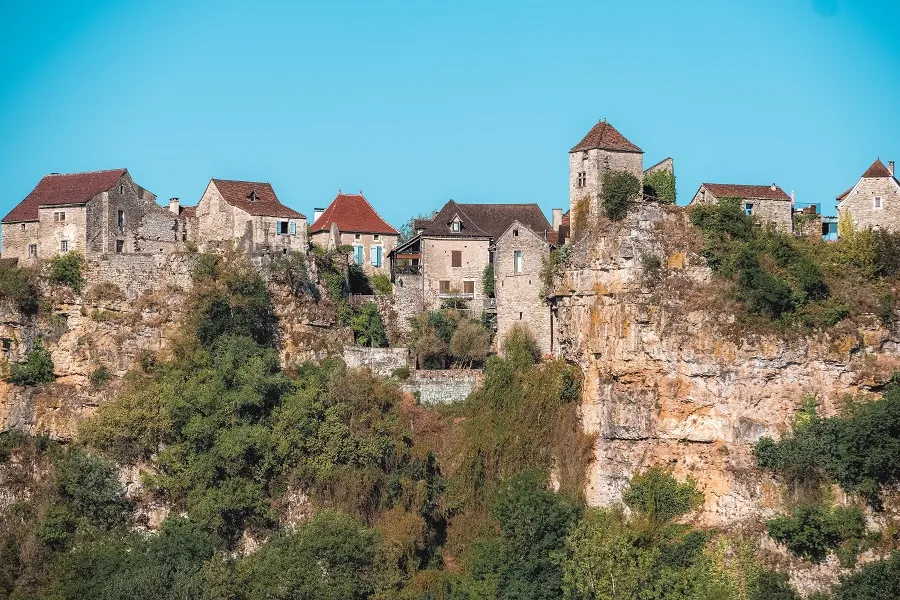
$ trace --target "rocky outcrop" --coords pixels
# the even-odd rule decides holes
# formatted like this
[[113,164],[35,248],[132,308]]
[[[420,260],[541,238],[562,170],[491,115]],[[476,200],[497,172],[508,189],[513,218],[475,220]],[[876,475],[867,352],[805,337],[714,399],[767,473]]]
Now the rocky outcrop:
[[588,503],[600,506],[620,500],[622,487],[635,470],[655,464],[671,466],[677,476],[694,476],[707,497],[697,524],[724,527],[753,525],[780,506],[780,493],[773,481],[756,469],[751,446],[763,435],[777,437],[787,429],[804,398],[815,395],[825,413],[831,413],[846,394],[864,393],[880,387],[900,365],[898,332],[885,330],[874,317],[841,323],[831,331],[809,335],[755,332],[736,323],[734,307],[699,255],[700,241],[687,222],[683,209],[647,204],[619,223],[603,221],[574,245],[572,262],[556,284],[551,301],[555,326],[555,345],[562,357],[579,365],[585,374],[582,413],[584,427],[597,437],[586,492]]

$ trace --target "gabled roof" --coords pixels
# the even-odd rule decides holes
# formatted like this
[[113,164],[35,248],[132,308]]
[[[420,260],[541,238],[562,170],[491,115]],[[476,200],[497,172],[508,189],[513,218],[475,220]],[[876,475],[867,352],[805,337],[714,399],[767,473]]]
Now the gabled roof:
[[282,204],[276,195],[271,185],[267,182],[255,182],[217,179],[213,178],[211,182],[216,188],[227,203],[244,211],[251,215],[301,219],[305,219],[304,215]]
[[856,186],[857,185],[854,185],[839,195],[836,199],[839,202],[843,201],[853,190]]
[[776,185],[748,185],[704,183],[702,185],[712,194],[718,198],[732,197],[746,199],[751,199],[790,200],[790,196],[785,193],[783,189]]
[[66,174],[53,174],[44,176],[28,196],[2,219],[2,223],[25,221],[38,221],[38,207],[45,205],[57,205],[61,206],[83,204],[95,196],[114,187],[127,169],[118,169]]
[[[428,236],[461,237],[484,237],[496,239],[516,220],[542,237],[546,231],[551,229],[550,225],[539,206],[535,203],[523,204],[463,204],[450,200],[425,227],[422,234]],[[451,224],[455,217],[460,219],[462,229],[458,232],[452,231]]]
[[582,140],[582,141],[570,150],[570,153],[580,151],[594,149],[598,149],[622,152],[643,153],[641,149],[627,139],[617,130],[605,120],[604,120],[597,123]]
[[894,176],[890,172],[888,168],[884,165],[880,159],[876,159],[876,161],[863,173],[862,178],[886,178]]
[[321,215],[310,227],[310,233],[329,231],[332,223],[336,223],[340,232],[366,233],[390,235],[399,235],[398,231],[387,223],[374,209],[362,194],[346,194],[339,192],[337,196]]

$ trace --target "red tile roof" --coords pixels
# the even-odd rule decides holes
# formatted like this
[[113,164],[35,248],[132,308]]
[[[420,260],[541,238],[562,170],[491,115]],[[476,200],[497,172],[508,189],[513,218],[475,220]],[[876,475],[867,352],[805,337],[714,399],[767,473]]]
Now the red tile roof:
[[734,197],[736,198],[755,199],[790,200],[790,196],[783,191],[779,186],[774,185],[746,185],[703,183],[702,185],[712,194],[718,198]]
[[[300,219],[305,219],[304,215],[282,204],[277,197],[271,185],[267,182],[258,182],[212,179],[213,183],[226,202],[252,215]],[[251,193],[253,193],[255,199],[251,201]]]
[[196,206],[181,206],[179,210],[179,218],[182,219],[192,218],[196,217]]
[[853,186],[852,186],[837,197],[836,200],[839,202],[843,201],[844,198],[850,194],[850,192],[854,189],[855,185]]
[[892,176],[888,168],[884,165],[880,159],[876,159],[876,161],[863,173],[862,178],[887,178]]
[[310,233],[329,231],[332,223],[336,223],[340,232],[366,233],[390,235],[399,235],[399,232],[382,219],[362,194],[345,194],[339,192],[337,196],[321,215],[310,227]]
[[45,176],[24,200],[2,219],[2,223],[25,221],[38,221],[38,207],[44,205],[73,205],[85,203],[93,197],[114,187],[122,176],[127,173],[126,169],[107,170],[69,174],[53,174]]
[[604,120],[597,123],[582,140],[582,141],[569,151],[574,152],[595,149],[599,149],[623,152],[642,153],[642,150],[623,136],[620,132]]

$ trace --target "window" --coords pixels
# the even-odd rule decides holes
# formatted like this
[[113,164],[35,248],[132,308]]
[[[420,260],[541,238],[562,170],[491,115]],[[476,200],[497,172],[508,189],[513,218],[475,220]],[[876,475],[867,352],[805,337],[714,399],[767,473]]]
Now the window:
[[513,231],[513,235],[514,237],[518,237],[519,233],[519,231],[518,229],[514,229]]
[[248,201],[253,202],[257,201],[257,196],[255,191],[251,191],[247,196]]
[[380,241],[380,234],[373,234],[373,237],[374,241]]
[[378,246],[370,246],[370,261],[371,265],[376,267],[380,267],[382,263],[382,248],[379,244]]
[[116,240],[116,247],[115,251],[117,255],[123,253],[124,249],[124,241],[122,240]]
[[586,150],[582,152],[582,160],[585,161],[588,159],[589,154],[587,150]]
[[881,209],[882,207],[882,198],[880,197],[875,197],[873,200],[873,208],[877,209]]
[[26,225],[27,224],[23,223],[21,225],[21,230],[24,231],[26,230]]
[[37,244],[30,244],[28,247],[28,257],[33,258],[37,256]]
[[60,247],[61,252],[67,252],[69,248],[68,247],[68,241],[66,240],[61,240]]
[[513,254],[514,264],[514,274],[521,274],[523,271],[523,254],[521,250],[515,250]]
[[54,212],[54,222],[65,222],[65,217],[66,213],[64,212]]
[[745,214],[748,215],[752,215],[753,213],[753,204],[751,203],[746,203],[745,206]]
[[364,260],[364,247],[361,245],[355,245],[354,248],[354,262],[358,265],[362,265]]
[[450,280],[440,280],[439,283],[439,294],[449,294],[450,290]]
[[451,224],[451,230],[454,232],[460,232],[461,230],[461,223],[458,219],[454,219],[454,220]]
[[451,252],[451,267],[462,267],[462,255],[461,251],[455,251],[455,250]]
[[294,235],[296,235],[296,223],[294,222],[289,222],[289,234],[293,236]]
[[280,235],[287,235],[289,230],[289,222],[285,221],[276,221],[276,233]]
[[117,225],[120,232],[124,231],[125,225],[125,215],[124,211],[120,210],[117,213]]
[[463,284],[463,290],[465,294],[470,294],[474,295],[474,281],[464,281]]
[[361,238],[361,234],[357,233],[353,235],[355,240],[360,240]]
[[585,187],[586,183],[586,172],[579,172],[577,178],[577,188],[581,188]]

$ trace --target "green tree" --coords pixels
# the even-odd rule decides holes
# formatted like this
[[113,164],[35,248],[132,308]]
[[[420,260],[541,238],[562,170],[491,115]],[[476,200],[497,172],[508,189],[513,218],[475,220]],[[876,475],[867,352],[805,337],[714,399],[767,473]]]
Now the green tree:
[[839,584],[835,590],[835,598],[841,600],[893,600],[900,597],[900,552],[894,552],[889,558],[864,565],[859,571],[842,576]]
[[603,175],[601,198],[604,211],[607,217],[616,222],[624,218],[634,201],[641,192],[641,184],[635,176],[627,172],[618,172],[612,171]]
[[374,302],[367,302],[362,305],[360,309],[351,316],[350,321],[350,325],[353,331],[356,342],[362,346],[371,347],[382,347],[387,344],[387,340],[378,307]]
[[34,271],[16,266],[0,266],[0,299],[5,299],[14,303],[21,312],[27,315],[33,315],[37,313],[40,300],[40,290],[37,283]]
[[632,477],[622,496],[623,503],[631,509],[647,519],[652,530],[656,530],[668,523],[699,508],[703,501],[703,493],[697,489],[696,483],[692,478],[683,483],[678,482],[671,473],[658,466],[654,466]]
[[665,170],[659,170],[648,173],[643,176],[643,190],[644,194],[662,201],[673,204],[676,202],[676,187],[675,175],[671,171]]
[[85,282],[82,272],[84,267],[84,259],[81,253],[76,251],[72,251],[56,256],[52,258],[49,278],[52,283],[66,285],[77,293],[80,293]]
[[453,333],[450,342],[450,350],[455,359],[465,366],[470,368],[476,363],[484,360],[490,348],[490,333],[481,325],[470,319],[462,319]]

